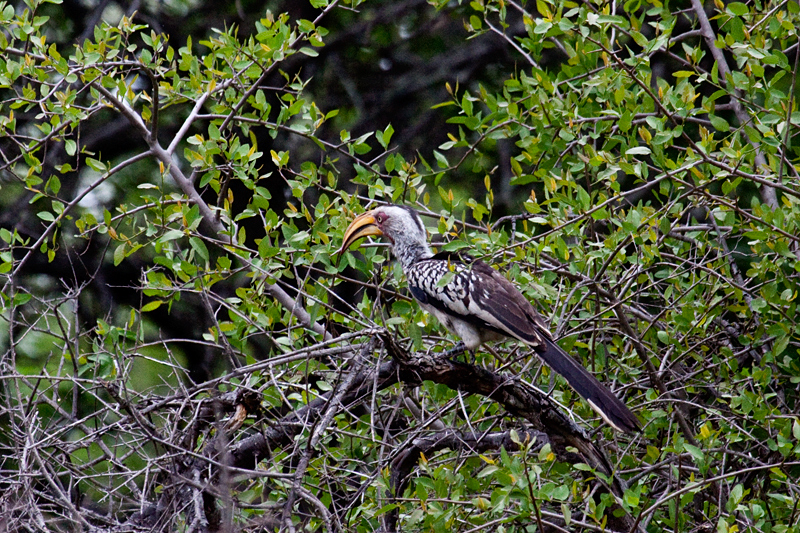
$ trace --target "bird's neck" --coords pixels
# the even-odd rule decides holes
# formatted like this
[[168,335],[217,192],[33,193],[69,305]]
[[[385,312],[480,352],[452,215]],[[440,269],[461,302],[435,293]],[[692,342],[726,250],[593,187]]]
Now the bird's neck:
[[395,256],[400,263],[404,271],[418,261],[432,257],[433,255],[427,242],[420,242],[415,241],[411,242],[395,242],[393,246],[393,252]]

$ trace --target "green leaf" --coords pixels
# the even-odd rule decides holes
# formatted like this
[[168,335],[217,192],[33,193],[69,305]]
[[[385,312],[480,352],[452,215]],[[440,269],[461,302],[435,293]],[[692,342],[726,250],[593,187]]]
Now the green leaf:
[[102,161],[89,157],[85,159],[87,165],[93,170],[97,172],[103,173],[107,170],[105,165]]
[[686,443],[684,443],[683,446],[686,451],[690,453],[694,459],[697,464],[704,464],[705,460],[705,456],[703,452],[699,447]]
[[198,256],[205,261],[209,261],[209,254],[207,248],[205,244],[202,240],[197,237],[192,236],[189,240],[190,245],[197,255]]
[[564,484],[555,486],[550,494],[552,498],[557,501],[566,501],[570,494],[570,487]]
[[444,287],[449,284],[452,280],[455,274],[453,271],[445,273],[437,282],[435,286],[439,288]]
[[533,182],[537,181],[539,179],[537,176],[530,174],[523,174],[510,180],[510,184],[516,186],[526,185]]
[[384,149],[388,149],[388,146],[393,135],[394,130],[390,123],[383,132],[376,132],[376,137],[381,145]]
[[32,296],[31,294],[24,292],[18,292],[14,294],[13,303],[14,305],[19,306],[26,304],[27,302],[31,300]]
[[446,157],[438,151],[434,149],[433,153],[439,167],[440,168],[445,169],[449,167],[450,166],[448,161]]
[[743,16],[749,13],[749,9],[746,4],[739,2],[732,2],[726,5],[726,10],[730,13],[737,16]]
[[279,253],[280,249],[276,247],[272,246],[270,240],[267,238],[262,238],[258,245],[258,253],[260,258],[264,259],[268,259],[275,256]]
[[651,152],[650,148],[643,146],[639,146],[633,147],[625,151],[626,155],[649,155]]
[[159,240],[161,242],[167,242],[178,239],[184,237],[184,231],[175,229],[173,229],[166,232]]
[[640,501],[639,495],[632,490],[629,489],[624,492],[624,500],[626,504],[632,507],[638,506]]
[[142,305],[141,312],[144,313],[149,312],[157,309],[163,304],[163,300],[154,300],[150,302],[149,302],[143,306]]
[[713,127],[718,131],[727,132],[730,130],[730,126],[726,120],[716,115],[709,115],[709,118]]
[[53,194],[58,194],[61,188],[61,183],[59,179],[56,175],[52,175],[48,180],[47,184],[47,188],[51,190]]
[[113,256],[113,260],[114,266],[118,266],[123,260],[125,256],[125,252],[126,244],[122,242],[115,250]]
[[445,244],[440,248],[443,250],[452,252],[471,247],[470,244],[462,240],[455,240]]

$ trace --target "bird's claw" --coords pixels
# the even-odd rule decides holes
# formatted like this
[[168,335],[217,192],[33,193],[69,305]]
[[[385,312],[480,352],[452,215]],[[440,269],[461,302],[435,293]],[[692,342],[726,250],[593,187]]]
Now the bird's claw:
[[459,341],[454,347],[446,351],[442,354],[447,358],[452,358],[457,357],[463,354],[467,350],[463,342]]
[[470,356],[469,363],[471,364],[475,364],[476,358],[474,350],[468,350],[463,342],[459,341],[452,349],[448,350],[443,354],[445,358],[458,362],[457,358],[466,352],[469,352]]

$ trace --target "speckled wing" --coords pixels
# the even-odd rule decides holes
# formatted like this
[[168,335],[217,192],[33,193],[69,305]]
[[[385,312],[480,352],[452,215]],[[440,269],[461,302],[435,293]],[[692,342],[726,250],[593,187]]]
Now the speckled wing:
[[476,259],[471,265],[469,280],[469,285],[471,301],[470,311],[491,325],[505,332],[507,336],[516,338],[535,348],[543,345],[542,335],[549,337],[550,334],[542,319],[530,303],[511,282],[498,272],[485,263]]
[[[413,297],[424,306],[428,306],[453,319],[465,322],[480,330],[484,329],[500,335],[507,336],[507,332],[488,322],[474,312],[474,305],[472,297],[470,263],[473,259],[458,254],[440,253],[430,258],[419,261],[407,269],[406,273],[409,289]],[[444,319],[444,324],[448,329],[453,330],[452,320]],[[440,320],[445,318],[439,315]]]
[[444,252],[414,264],[406,273],[411,293],[420,303],[433,307],[441,312],[504,336],[516,338],[534,347],[543,345],[542,334],[549,335],[542,320],[532,306],[510,281],[485,263],[462,254]]
[[[515,338],[529,345],[546,364],[565,379],[609,424],[621,431],[632,432],[640,428],[638,420],[625,404],[603,385],[580,363],[569,355],[555,343],[542,318],[514,284],[484,262],[460,255],[443,253],[415,263],[406,273],[411,293],[424,307],[433,308],[439,318],[449,330],[460,334],[469,346],[467,335],[484,341],[492,338],[492,334]],[[450,273],[445,283],[440,281]]]
[[542,319],[532,306],[510,281],[482,261],[474,261],[471,270],[472,279],[471,294],[475,307],[483,311],[479,315],[489,323],[507,331],[509,335],[527,343],[548,366],[565,378],[570,385],[611,425],[621,431],[632,432],[639,428],[638,420],[622,401],[597,380],[583,365],[568,354],[556,344]]

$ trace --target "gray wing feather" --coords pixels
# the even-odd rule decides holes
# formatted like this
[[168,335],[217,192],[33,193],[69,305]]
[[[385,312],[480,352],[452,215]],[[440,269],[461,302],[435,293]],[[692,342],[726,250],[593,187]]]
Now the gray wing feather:
[[534,347],[542,346],[543,342],[542,335],[549,336],[549,332],[541,317],[526,298],[519,291],[515,286],[502,275],[484,262],[476,260],[472,266],[471,272],[470,295],[474,303],[474,312],[480,315],[485,321],[506,332],[510,336],[518,339]]
[[[527,343],[555,371],[564,377],[571,386],[610,424],[621,431],[631,432],[639,429],[639,423],[634,414],[611,392],[577,361],[567,354],[554,342],[546,324],[530,303],[513,284],[501,274],[480,260],[462,260],[454,257],[435,257],[415,264],[406,273],[412,293],[419,301],[481,328],[495,331]],[[438,282],[449,273],[453,273],[450,282],[440,287]]]
[[621,400],[596,379],[591,373],[556,344],[542,319],[533,307],[509,280],[483,262],[477,261],[472,265],[471,292],[475,307],[479,309],[481,318],[512,336],[530,345],[546,364],[563,377],[609,424],[623,432],[632,432],[640,429],[639,421]]

